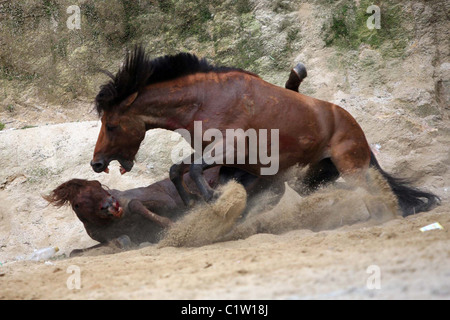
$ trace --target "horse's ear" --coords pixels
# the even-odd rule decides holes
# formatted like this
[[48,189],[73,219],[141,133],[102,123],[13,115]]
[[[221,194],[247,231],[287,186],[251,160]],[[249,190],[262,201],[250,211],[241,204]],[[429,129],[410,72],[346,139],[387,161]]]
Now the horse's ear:
[[128,97],[127,97],[123,103],[124,107],[128,107],[134,102],[138,95],[138,92],[136,92],[134,93]]

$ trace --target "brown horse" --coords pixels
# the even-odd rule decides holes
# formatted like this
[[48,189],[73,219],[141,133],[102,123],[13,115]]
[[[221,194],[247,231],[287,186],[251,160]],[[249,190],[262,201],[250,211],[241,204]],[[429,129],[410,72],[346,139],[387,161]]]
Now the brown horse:
[[[206,148],[217,151],[214,158],[221,159],[225,166],[238,168],[260,177],[263,169],[268,168],[267,161],[262,161],[261,157],[252,162],[250,157],[252,148],[246,143],[244,163],[237,160],[235,147],[241,138],[245,141],[247,130],[265,130],[276,134],[266,138],[266,145],[258,144],[256,151],[269,147],[279,155],[270,165],[274,164],[278,169],[277,173],[263,178],[269,181],[275,181],[289,168],[297,164],[310,167],[305,183],[315,190],[321,183],[332,181],[341,175],[345,179],[371,190],[365,174],[369,166],[376,168],[386,179],[398,199],[404,215],[430,210],[439,200],[435,195],[412,188],[393,178],[381,169],[371,151],[363,130],[349,113],[337,105],[316,99],[267,83],[256,75],[239,69],[214,67],[207,62],[189,54],[162,57],[152,60],[147,57],[142,47],[137,47],[126,58],[124,64],[113,79],[102,87],[96,98],[96,106],[102,120],[102,124],[91,164],[95,172],[106,171],[111,160],[119,160],[123,172],[131,170],[135,156],[147,130],[154,128],[164,128],[170,130],[184,129],[191,137],[195,135],[196,124],[201,123],[201,137],[208,129],[226,136],[227,129],[241,129],[245,134],[240,137],[233,136],[231,141],[217,139],[212,143],[206,139],[193,147],[204,156]],[[206,182],[201,172],[211,164],[205,161],[191,165],[190,174],[205,200],[212,198],[214,191]],[[377,205],[365,203],[374,218],[380,210]]]
[[[246,187],[250,201],[254,198],[254,196],[266,190],[272,185],[263,180],[242,170],[232,167],[222,167],[220,173],[224,182],[232,179],[236,180]],[[190,193],[188,189],[184,186],[183,179],[183,174],[189,171],[190,166],[183,163],[179,164],[175,164],[170,168],[169,175],[184,202],[188,206],[194,206],[196,198],[194,194]],[[302,63],[298,63],[292,70],[286,83],[285,88],[295,92],[299,92],[299,87],[302,82],[307,76],[306,68]],[[278,184],[279,198],[281,197],[284,190],[284,184]],[[269,202],[275,203],[279,200],[276,198]]]
[[[137,244],[144,242],[155,243],[159,241],[163,230],[171,226],[174,221],[187,213],[188,208],[184,204],[175,187],[169,179],[157,182],[147,187],[122,191],[105,188],[97,181],[91,181],[79,179],[72,179],[55,188],[49,195],[43,197],[51,204],[60,207],[69,203],[79,219],[83,223],[89,237],[101,243],[91,248],[72,251],[71,256],[115,241],[123,236],[128,236],[132,243]],[[220,177],[220,166],[205,171],[205,176],[209,184],[213,188],[225,183]],[[187,173],[184,180],[190,190],[197,190],[195,185]]]

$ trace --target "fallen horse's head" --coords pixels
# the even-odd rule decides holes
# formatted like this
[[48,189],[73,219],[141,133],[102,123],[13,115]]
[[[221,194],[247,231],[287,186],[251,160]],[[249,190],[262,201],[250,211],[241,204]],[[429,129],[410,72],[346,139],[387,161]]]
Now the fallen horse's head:
[[106,190],[102,186],[99,181],[93,181],[78,179],[72,179],[62,184],[52,191],[49,196],[43,196],[48,202],[56,206],[60,207],[66,204],[70,204],[80,220],[84,223],[88,223],[100,226],[121,218],[124,211],[119,202]]

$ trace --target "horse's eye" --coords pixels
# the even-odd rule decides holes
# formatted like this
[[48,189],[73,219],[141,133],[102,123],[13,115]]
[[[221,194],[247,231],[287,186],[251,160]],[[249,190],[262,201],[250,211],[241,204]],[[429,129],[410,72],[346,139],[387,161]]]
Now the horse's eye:
[[74,205],[75,209],[78,209],[80,207],[78,206],[80,205],[76,204]]
[[112,132],[119,126],[113,125],[106,125],[106,127],[107,131]]

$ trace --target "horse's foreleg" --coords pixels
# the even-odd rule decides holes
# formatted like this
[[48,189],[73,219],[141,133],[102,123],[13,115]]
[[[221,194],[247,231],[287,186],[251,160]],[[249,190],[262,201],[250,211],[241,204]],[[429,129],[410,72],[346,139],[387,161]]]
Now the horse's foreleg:
[[122,250],[130,248],[134,246],[130,239],[127,235],[123,235],[119,237],[109,241],[108,242],[100,243],[91,247],[90,247],[83,249],[75,249],[70,252],[69,257],[76,257],[81,255],[85,253],[98,248],[109,247],[115,247]]
[[181,198],[185,205],[189,207],[193,206],[197,199],[196,195],[188,191],[188,189],[185,184],[183,180],[183,175],[187,170],[190,164],[186,164],[184,161],[181,163],[172,165],[169,172],[170,179],[175,186]]
[[152,212],[144,206],[142,202],[138,200],[135,199],[129,202],[128,206],[129,210],[135,213],[137,213],[141,215],[149,220],[154,222],[158,224],[164,228],[168,228],[172,226],[174,224],[173,223],[169,218],[163,217],[157,214]]
[[110,244],[108,243],[100,243],[98,244],[88,248],[82,249],[75,249],[70,252],[69,257],[76,257],[81,255],[84,253],[97,248],[106,247]]
[[191,178],[195,183],[198,189],[204,200],[208,202],[212,200],[216,192],[210,186],[204,176],[203,173],[204,170],[209,168],[215,166],[215,164],[207,164],[203,159],[201,164],[192,163],[190,167],[189,173]]

